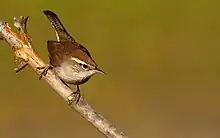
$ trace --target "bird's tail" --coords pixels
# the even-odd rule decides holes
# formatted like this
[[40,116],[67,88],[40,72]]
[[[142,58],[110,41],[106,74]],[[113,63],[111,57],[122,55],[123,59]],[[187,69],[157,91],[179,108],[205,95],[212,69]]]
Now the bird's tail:
[[68,33],[59,19],[57,15],[53,12],[49,10],[44,10],[43,12],[46,16],[52,25],[55,30],[57,36],[57,40],[60,41],[66,41],[70,40],[75,41]]

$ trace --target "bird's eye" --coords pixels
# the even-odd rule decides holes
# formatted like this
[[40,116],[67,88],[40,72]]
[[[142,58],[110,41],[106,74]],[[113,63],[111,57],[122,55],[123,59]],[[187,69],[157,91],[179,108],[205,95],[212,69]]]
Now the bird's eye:
[[89,68],[88,67],[88,65],[84,64],[81,66],[85,69]]

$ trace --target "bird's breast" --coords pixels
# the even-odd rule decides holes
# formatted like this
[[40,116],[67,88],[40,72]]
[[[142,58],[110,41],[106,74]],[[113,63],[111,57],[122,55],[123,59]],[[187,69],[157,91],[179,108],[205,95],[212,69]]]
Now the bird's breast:
[[59,78],[65,82],[70,83],[68,84],[80,85],[86,82],[90,79],[91,75],[86,74],[86,72],[81,72],[83,71],[78,72],[74,70],[74,69],[69,66],[58,66],[60,67],[55,67],[54,69],[56,74]]

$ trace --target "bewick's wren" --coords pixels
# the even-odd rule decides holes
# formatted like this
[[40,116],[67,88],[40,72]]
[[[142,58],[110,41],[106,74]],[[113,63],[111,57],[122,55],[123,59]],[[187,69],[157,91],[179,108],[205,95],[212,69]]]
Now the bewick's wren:
[[78,98],[77,98],[76,102],[78,102],[80,97],[80,92],[79,85],[80,85],[88,81],[93,74],[100,73],[105,74],[103,71],[98,68],[98,66],[92,58],[90,54],[86,48],[85,48],[80,44],[76,42],[74,38],[70,36],[59,19],[56,14],[51,11],[45,9],[44,13],[52,25],[55,30],[57,38],[57,41],[52,41],[48,40],[47,42],[47,46],[49,54],[49,58],[50,62],[48,67],[44,69],[43,73],[41,74],[45,75],[47,71],[50,67],[54,69],[56,75],[65,83],[73,84],[77,86],[77,91],[73,94],[78,94]]

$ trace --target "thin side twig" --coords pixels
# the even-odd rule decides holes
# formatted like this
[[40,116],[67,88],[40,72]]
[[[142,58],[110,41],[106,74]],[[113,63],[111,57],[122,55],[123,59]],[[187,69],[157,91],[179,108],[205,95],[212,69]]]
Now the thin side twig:
[[[3,38],[12,48],[14,55],[18,58],[22,59],[24,65],[25,65],[18,69],[22,69],[27,65],[24,64],[26,64],[33,68],[34,71],[39,75],[41,74],[42,70],[38,69],[41,67],[45,67],[46,65],[40,58],[34,50],[31,41],[31,39],[27,33],[26,26],[27,18],[23,18],[21,19],[14,19],[15,25],[19,30],[19,26],[20,27],[21,35],[26,39],[22,39],[22,36],[20,36],[14,33],[8,25],[7,23],[0,21],[0,38]],[[126,138],[127,136],[123,133],[119,131],[116,127],[101,115],[94,110],[91,106],[91,105],[87,103],[83,97],[82,96],[77,104],[73,102],[69,105],[70,107],[80,113],[80,115],[84,118],[107,137],[110,138]],[[48,70],[47,75],[42,78],[68,103],[68,101],[73,99],[72,92],[73,94],[72,90],[62,83],[60,79],[54,74],[53,70]],[[28,44],[25,44],[25,40],[26,42]],[[25,20],[25,22],[21,21]]]

